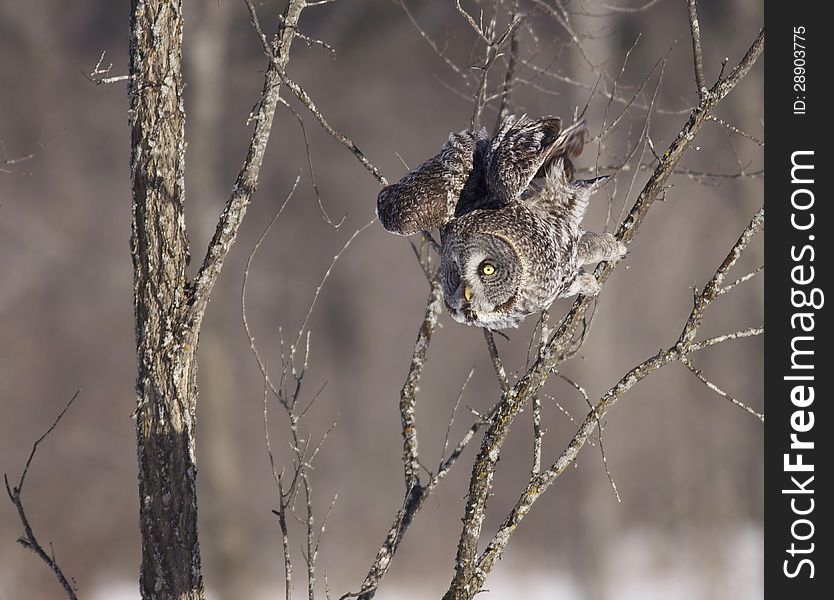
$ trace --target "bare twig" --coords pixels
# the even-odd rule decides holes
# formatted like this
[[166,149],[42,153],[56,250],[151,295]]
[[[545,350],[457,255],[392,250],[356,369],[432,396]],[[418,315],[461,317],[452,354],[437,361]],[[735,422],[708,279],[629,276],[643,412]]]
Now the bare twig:
[[692,341],[702,322],[704,311],[715,298],[715,293],[729,270],[736,262],[753,237],[764,225],[764,212],[761,208],[754,216],[702,292],[697,294],[695,303],[677,343],[666,350],[662,350],[633,368],[605,393],[588,414],[566,448],[550,467],[537,476],[532,477],[513,508],[479,558],[476,567],[472,572],[469,591],[478,590],[505,548],[513,532],[535,502],[547,489],[575,460],[580,450],[590,439],[599,422],[622,396],[646,377],[669,364],[686,359],[695,346]]
[[643,5],[636,7],[622,7],[614,5],[606,4],[601,5],[607,9],[613,12],[632,13],[643,12],[647,10],[656,4],[663,0],[650,0]]
[[16,485],[11,486],[7,475],[4,474],[5,487],[9,498],[17,510],[18,516],[24,531],[23,535],[17,540],[21,546],[31,551],[43,561],[50,569],[64,590],[68,598],[72,600],[77,600],[77,591],[75,585],[66,577],[55,559],[54,550],[51,543],[49,544],[51,552],[47,553],[36,537],[25,512],[22,497],[25,480],[34,457],[41,442],[54,431],[66,413],[80,394],[80,390],[75,393],[50,426],[34,443]]
[[[513,85],[517,77],[516,71],[517,71],[519,48],[518,29],[517,27],[512,30],[510,41],[510,48],[508,61],[503,86],[501,93],[501,101],[495,128],[497,130],[503,120],[507,117],[510,112],[511,100]],[[510,18],[511,22],[516,20],[520,13],[518,0],[513,0],[512,7],[510,11]]]
[[764,331],[764,327],[752,327],[747,329],[731,333],[709,338],[699,342],[693,342],[690,347],[690,352],[695,352],[724,342],[763,335]]
[[469,372],[461,387],[460,391],[454,404],[452,410],[447,426],[440,460],[441,468],[444,461],[451,431],[459,405],[461,401],[466,387],[474,373],[474,366]]
[[500,55],[501,50],[507,40],[512,37],[522,20],[522,16],[518,13],[514,14],[506,30],[499,36],[495,34],[496,20],[495,13],[485,30],[475,22],[473,18],[461,8],[459,0],[455,0],[458,10],[467,20],[473,28],[486,43],[484,54],[484,65],[476,67],[482,72],[473,99],[474,110],[470,122],[470,128],[474,131],[480,127],[481,114],[487,101],[486,93],[490,70],[496,60]]
[[429,45],[438,57],[440,57],[449,68],[454,72],[468,85],[469,83],[467,75],[460,67],[450,60],[444,51],[440,48],[437,45],[421,26],[420,26],[407,6],[404,0],[395,0],[397,4],[401,7],[412,24],[421,36]]
[[[209,245],[193,286],[192,301],[187,320],[187,326],[193,332],[199,331],[211,291],[216,283],[229,250],[234,242],[258,182],[264,155],[271,131],[275,111],[279,98],[281,75],[289,60],[290,49],[300,15],[306,5],[305,0],[290,0],[281,21],[274,51],[265,74],[261,98],[254,117],[255,123],[246,158],[242,165],[230,196],[220,217],[213,237]],[[255,25],[257,18],[250,0],[245,0]],[[257,24],[260,37],[265,41],[265,36]]]
[[[263,377],[265,382],[269,387],[275,397],[281,400],[283,396],[272,381],[269,375],[266,365],[262,359],[255,343],[255,339],[249,325],[246,308],[246,290],[252,262],[258,250],[266,237],[293,195],[298,184],[300,176],[297,176],[291,190],[258,239],[250,252],[244,269],[243,278],[241,289],[241,315],[245,331],[252,351]],[[267,448],[269,451],[269,442],[267,433]]]
[[112,76],[110,75],[113,65],[111,62],[105,67],[102,66],[105,56],[106,51],[102,51],[97,63],[93,69],[89,74],[84,73],[86,78],[97,85],[106,84],[110,84],[122,81],[126,81],[130,79],[129,75]]
[[[563,470],[586,441],[605,412],[597,407],[588,417],[574,440],[555,466],[534,479],[508,519],[509,525],[501,529],[480,559],[476,558],[486,504],[501,449],[514,419],[525,404],[536,395],[548,376],[573,344],[574,333],[583,320],[591,302],[590,298],[580,296],[557,328],[541,357],[534,364],[502,398],[495,416],[484,438],[472,471],[461,533],[456,556],[455,576],[445,596],[447,600],[473,597],[481,587],[486,576],[501,553],[515,527],[532,504],[527,501],[545,491],[540,484],[552,477],[549,473]],[[721,79],[706,94],[668,149],[616,233],[616,237],[628,246],[641,225],[647,212],[664,188],[665,184],[708,115],[718,102],[726,96],[753,66],[764,48],[764,33],[763,29],[754,40],[744,57],[725,79]],[[679,344],[691,344],[703,311],[723,279],[723,273],[736,262],[737,256],[717,271],[716,276],[706,288],[703,306],[694,315],[691,326],[682,335]],[[594,273],[602,286],[615,268],[616,261],[600,264]],[[661,365],[678,358],[680,350],[676,347],[671,354],[662,352],[651,360]],[[624,380],[623,386],[630,387],[645,375],[645,371],[637,371]],[[763,213],[757,215],[749,228],[756,231],[763,221]],[[734,248],[739,254],[747,242],[739,243]]]
[[306,329],[321,291],[332,272],[336,264],[347,250],[356,238],[377,221],[375,217],[355,230],[352,234],[345,242],[338,252],[335,254],[318,285],[312,299],[306,315],[299,330],[295,341],[292,347],[293,349],[297,347],[303,334]]
[[[260,39],[264,53],[270,61],[270,67],[267,73],[274,72],[275,77],[288,87],[300,102],[305,105],[328,134],[346,147],[373,176],[382,186],[387,185],[387,181],[378,168],[370,162],[352,140],[332,127],[307,93],[300,85],[288,77],[285,71],[287,62],[279,47],[277,49],[270,45],[263,31],[251,0],[244,0],[249,9],[251,22]],[[292,23],[286,15],[281,20],[281,31],[294,30],[297,25],[297,18]],[[300,0],[303,6],[305,0]]]
[[764,148],[764,141],[750,134],[730,123],[711,114],[707,119],[721,125],[734,133],[746,138],[760,147]]
[[689,21],[690,27],[693,51],[693,59],[696,83],[699,97],[702,98],[707,91],[706,83],[704,74],[703,57],[700,28],[697,12],[697,0],[687,0]]
[[541,0],[532,0],[545,14],[548,14],[555,19],[569,35],[573,44],[575,45],[586,64],[592,72],[597,72],[597,65],[594,64],[587,52],[582,42],[580,37],[574,29],[567,11],[562,4],[560,0],[555,0],[551,3]]
[[293,107],[282,98],[279,97],[279,101],[291,112],[296,119],[301,130],[304,142],[311,183],[317,199],[319,209],[325,222],[337,229],[346,221],[347,214],[343,215],[339,222],[333,222],[324,207],[316,179],[314,169],[309,141],[305,124]]
[[463,16],[470,26],[487,45],[491,45],[493,41],[485,32],[482,24],[479,25],[474,19],[461,5],[460,0],[455,0],[456,9],[462,17]]
[[744,275],[740,277],[736,280],[729,284],[723,287],[719,290],[718,295],[722,295],[732,290],[737,286],[750,280],[756,275],[764,271],[764,265],[761,265],[753,271]]
[[501,389],[504,393],[508,392],[510,388],[510,384],[507,377],[506,373],[497,350],[492,331],[487,328],[483,328],[483,331],[487,346],[494,369],[498,378]]
[[[10,158],[7,155],[5,144],[2,138],[0,138],[0,173],[4,173],[11,174],[13,171],[4,167],[15,165],[30,160],[36,156],[37,152],[31,152],[27,154]],[[43,144],[39,144],[39,148],[43,149]]]
[[734,398],[706,378],[701,370],[697,369],[689,358],[685,357],[680,359],[682,364],[697,378],[711,390],[748,413],[754,416],[763,422],[765,418],[763,413],[759,413],[747,405]]
[[279,495],[279,509],[272,511],[278,519],[281,532],[285,578],[285,600],[291,600],[292,596],[292,561],[289,542],[289,535],[286,516],[287,506],[285,503],[285,496],[282,479],[279,477],[278,485]]

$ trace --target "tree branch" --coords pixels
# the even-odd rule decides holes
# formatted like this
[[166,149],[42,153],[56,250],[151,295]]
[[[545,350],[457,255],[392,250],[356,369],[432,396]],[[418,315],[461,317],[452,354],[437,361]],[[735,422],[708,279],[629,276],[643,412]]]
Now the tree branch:
[[[696,300],[677,343],[666,350],[662,350],[629,371],[601,398],[588,414],[572,439],[556,461],[545,471],[532,477],[513,508],[479,558],[476,568],[472,569],[467,589],[473,594],[480,588],[496,562],[501,556],[512,534],[536,501],[576,458],[580,450],[590,439],[596,426],[618,400],[627,392],[646,377],[677,360],[687,365],[689,354],[699,348],[693,341],[703,319],[704,311],[716,297],[714,291],[749,243],[753,236],[762,229],[764,222],[764,212],[761,208],[754,216],[702,292],[696,296]],[[747,410],[763,420],[763,416],[749,409]],[[725,335],[722,341],[736,339]]]
[[51,570],[64,590],[68,598],[72,600],[77,600],[77,591],[75,586],[63,573],[54,556],[54,552],[48,554],[39,542],[35,535],[25,512],[22,499],[23,488],[28,471],[41,442],[54,431],[66,413],[80,394],[80,389],[71,398],[48,429],[35,441],[16,485],[11,487],[7,474],[4,474],[5,487],[9,498],[17,510],[18,516],[24,531],[23,535],[17,540],[20,545],[31,551],[43,561]]
[[[288,77],[286,73],[286,60],[282,60],[281,52],[276,52],[268,43],[260,25],[258,18],[251,0],[243,0],[249,8],[251,23],[259,36],[265,54],[270,61],[270,65],[276,75],[293,93],[300,102],[305,105],[328,134],[347,148],[383,187],[387,185],[387,181],[379,169],[368,160],[352,140],[331,126],[306,92],[300,85]],[[287,21],[285,16],[281,21],[281,28],[287,27]],[[295,32],[295,23],[291,29]]]
[[[510,51],[501,96],[501,101],[496,122],[495,129],[497,131],[500,125],[508,115],[510,111],[512,92],[518,64],[519,48],[518,29],[517,27],[512,30],[510,41]],[[510,19],[513,23],[520,15],[518,0],[513,0],[512,7],[510,13]]]
[[[533,365],[508,392],[504,393],[496,414],[484,438],[472,471],[461,533],[456,556],[455,575],[445,596],[446,600],[472,598],[480,588],[492,565],[491,561],[475,560],[485,514],[485,510],[500,452],[514,418],[522,408],[540,389],[552,371],[568,352],[573,342],[574,333],[582,322],[591,303],[591,298],[580,296],[563,320],[545,349]],[[627,245],[631,242],[649,210],[712,109],[728,94],[753,66],[764,48],[764,31],[761,30],[740,62],[726,78],[718,81],[706,94],[663,156],[626,217],[617,230],[616,237]],[[617,260],[598,265],[595,274],[601,287],[616,267]],[[594,410],[580,430],[589,436],[605,411]],[[672,359],[662,352],[653,360],[664,364]],[[544,490],[536,481],[535,490],[536,498]],[[568,453],[574,456],[573,442]],[[550,470],[539,476],[546,479]]]
[[[193,332],[198,332],[212,290],[220,274],[225,258],[235,239],[258,183],[260,170],[272,127],[276,107],[279,100],[281,75],[289,60],[290,50],[300,15],[306,5],[305,0],[290,0],[281,20],[274,49],[271,53],[270,63],[265,73],[262,94],[254,117],[255,123],[247,154],[238,175],[230,196],[221,215],[214,235],[210,243],[195,281],[191,297],[191,306],[188,312],[187,326]],[[250,0],[245,0],[254,24],[257,18]],[[264,43],[266,39],[258,24],[259,34]]]
[[707,90],[704,73],[703,58],[700,29],[697,12],[697,0],[687,0],[689,21],[693,51],[694,70],[697,88],[699,97],[702,99]]
[[487,346],[501,389],[505,394],[511,388],[504,368],[502,363],[494,340],[493,333],[487,328],[483,328],[483,331]]
[[406,381],[401,391],[399,408],[401,417],[403,442],[403,458],[405,481],[407,491],[420,486],[419,475],[419,460],[417,446],[417,433],[415,419],[416,392],[423,370],[430,341],[440,312],[442,308],[442,291],[439,281],[433,279],[430,284],[431,290],[427,304],[424,318],[415,343],[412,359]]

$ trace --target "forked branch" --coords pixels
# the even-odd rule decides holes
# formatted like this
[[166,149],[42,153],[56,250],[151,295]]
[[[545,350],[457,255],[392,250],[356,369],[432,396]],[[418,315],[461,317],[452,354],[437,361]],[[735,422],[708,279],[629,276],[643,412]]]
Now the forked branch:
[[[540,390],[553,370],[566,356],[574,343],[574,334],[582,323],[592,299],[580,295],[537,360],[509,391],[504,393],[496,414],[484,438],[472,471],[461,533],[456,558],[455,575],[444,598],[448,600],[470,599],[479,591],[494,561],[477,558],[478,545],[485,516],[486,501],[490,494],[496,466],[510,427],[520,411]],[[719,80],[705,95],[675,139],[660,159],[657,166],[640,193],[630,211],[617,230],[616,237],[628,245],[633,239],[649,210],[664,188],[667,181],[713,109],[752,68],[764,49],[764,31],[761,30],[742,59],[726,78]],[[594,272],[601,287],[616,267],[615,262],[600,264]],[[579,432],[589,436],[605,412],[594,410]],[[541,474],[526,497],[538,496],[543,490],[540,484],[548,478],[551,469]],[[708,286],[707,305],[723,279],[721,275],[719,283]],[[665,352],[652,359],[661,363],[672,360]],[[573,442],[565,454],[574,457],[578,449]],[[499,540],[498,546],[503,547],[507,542]],[[687,333],[686,343],[692,342]],[[580,448],[588,438],[584,436]],[[697,331],[698,320],[693,331]]]
[[77,600],[77,592],[74,583],[67,578],[58,564],[50,544],[50,553],[47,553],[35,535],[24,508],[22,497],[23,489],[28,472],[39,446],[55,429],[79,395],[80,391],[76,391],[51,425],[34,443],[17,483],[13,487],[9,481],[8,476],[4,474],[5,487],[9,498],[15,507],[23,529],[23,535],[17,540],[20,545],[31,551],[43,561],[50,569],[64,590],[68,598],[72,600]]

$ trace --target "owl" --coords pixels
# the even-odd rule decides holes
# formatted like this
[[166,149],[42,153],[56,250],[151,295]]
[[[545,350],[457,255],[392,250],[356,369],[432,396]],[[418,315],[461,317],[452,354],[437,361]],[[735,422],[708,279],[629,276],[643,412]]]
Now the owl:
[[[556,298],[580,294],[595,295],[599,289],[595,278],[582,270],[582,265],[619,258],[626,248],[611,235],[586,232],[580,225],[592,193],[605,178],[571,182],[574,172],[572,161],[582,152],[587,128],[583,121],[563,130],[557,116],[535,119],[507,117],[492,140],[484,140],[484,133],[463,132],[453,135],[440,154],[380,193],[377,210],[387,230],[403,234],[439,227],[441,236],[439,276],[447,308],[454,321],[494,329],[517,327],[526,316],[547,309]],[[454,177],[445,172],[442,166],[449,156],[465,156],[470,163],[455,157]],[[420,180],[430,181],[434,187],[416,189]],[[463,164],[472,166],[466,176],[459,170]],[[453,144],[453,140],[473,140],[468,144]],[[464,152],[450,153],[454,147],[466,148]],[[458,200],[449,196],[460,189]],[[384,203],[386,218],[382,218]]]

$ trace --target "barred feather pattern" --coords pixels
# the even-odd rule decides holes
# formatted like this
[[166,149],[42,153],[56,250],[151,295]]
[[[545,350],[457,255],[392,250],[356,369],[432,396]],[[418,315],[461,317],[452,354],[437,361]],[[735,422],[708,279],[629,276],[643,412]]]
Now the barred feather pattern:
[[580,294],[596,294],[599,288],[594,277],[582,270],[582,265],[621,257],[626,249],[612,235],[588,233],[580,227],[592,193],[605,178],[573,182],[574,170],[572,162],[583,150],[588,128],[583,120],[563,130],[559,117],[531,118],[510,116],[502,122],[492,141],[484,130],[452,134],[440,153],[379,193],[377,211],[384,228],[402,236],[439,227],[441,238],[439,275],[448,312],[457,322],[495,329],[518,326],[526,316],[547,309],[556,298]]
[[[459,201],[463,198],[470,198],[472,202],[484,195],[480,181],[484,180],[481,174],[484,152],[489,137],[484,129],[477,132],[465,131],[450,134],[449,139],[438,154],[408,173],[399,181],[382,189],[377,198],[377,213],[383,226],[391,233],[406,235],[442,227],[454,218]],[[473,176],[473,164],[477,166]]]
[[[554,168],[537,194],[531,198],[510,203],[498,209],[476,209],[452,221],[441,233],[441,280],[444,284],[444,294],[451,316],[462,323],[495,329],[518,326],[526,316],[545,309],[557,298],[567,294],[581,270],[578,243],[584,231],[579,226],[593,188],[586,186],[575,186],[566,182],[564,170]],[[487,298],[478,295],[490,295],[474,281],[462,282],[452,289],[450,283],[455,283],[455,277],[449,277],[446,272],[454,270],[467,275],[471,281],[479,276],[466,266],[472,256],[483,261],[475,246],[483,246],[485,236],[497,237],[511,247],[513,256],[489,256],[498,272],[520,271],[520,276],[512,281],[511,290],[502,290]],[[472,289],[470,300],[462,296],[462,288],[467,285]]]
[[497,197],[498,202],[505,204],[514,200],[526,190],[534,178],[545,177],[554,163],[561,161],[567,179],[572,181],[574,174],[572,160],[581,155],[588,130],[584,119],[563,130],[561,128],[561,120],[553,115],[533,120],[523,114],[521,117],[510,116],[504,120],[491,144],[489,160],[486,169],[488,187],[491,194]]

